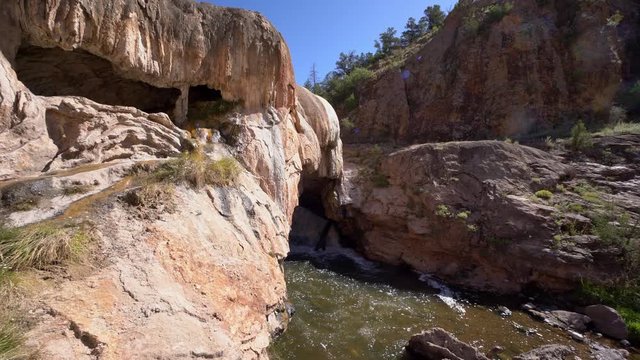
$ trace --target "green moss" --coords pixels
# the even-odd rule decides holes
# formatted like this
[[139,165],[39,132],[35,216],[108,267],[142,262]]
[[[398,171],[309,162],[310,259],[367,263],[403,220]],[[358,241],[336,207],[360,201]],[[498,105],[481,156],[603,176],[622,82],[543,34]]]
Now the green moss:
[[461,212],[460,212],[455,216],[459,219],[463,220],[467,220],[471,214],[471,212],[469,211],[463,211]]
[[477,225],[473,224],[468,224],[467,226],[467,230],[470,232],[474,233],[478,232],[479,229]]
[[552,198],[553,197],[553,193],[548,190],[540,190],[535,193],[535,195],[536,197],[542,199],[548,200]]

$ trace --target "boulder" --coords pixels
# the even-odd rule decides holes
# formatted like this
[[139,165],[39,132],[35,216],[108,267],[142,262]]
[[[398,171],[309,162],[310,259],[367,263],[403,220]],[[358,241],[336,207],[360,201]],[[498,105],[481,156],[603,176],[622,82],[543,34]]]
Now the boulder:
[[591,322],[591,318],[585,315],[573,312],[561,310],[557,310],[555,311],[551,311],[550,314],[552,316],[559,322],[563,325],[565,325],[560,327],[564,327],[582,332],[587,330],[587,325]]
[[440,328],[435,328],[412,337],[407,346],[407,350],[412,354],[419,357],[420,359],[433,360],[449,359],[450,360],[488,360],[488,358],[482,354],[475,348],[459,340],[452,334]]
[[602,305],[593,305],[585,308],[584,313],[591,318],[596,329],[598,331],[605,335],[615,339],[622,340],[627,339],[628,335],[628,330],[624,321],[618,312],[614,309],[610,307]]

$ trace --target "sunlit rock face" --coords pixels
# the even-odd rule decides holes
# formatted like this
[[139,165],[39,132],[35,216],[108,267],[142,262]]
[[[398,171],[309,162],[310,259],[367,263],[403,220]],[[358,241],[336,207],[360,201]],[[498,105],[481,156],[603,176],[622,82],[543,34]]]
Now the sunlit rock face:
[[[22,194],[38,195],[41,206],[26,210],[0,209],[0,214],[14,225],[25,225],[43,220],[90,221],[95,232],[97,265],[77,276],[57,278],[24,303],[33,321],[26,345],[48,359],[125,359],[190,358],[265,359],[271,336],[286,327],[286,288],[280,263],[288,253],[288,234],[292,216],[302,191],[312,192],[327,202],[337,202],[334,186],[342,177],[342,146],[337,115],[326,101],[296,86],[289,51],[281,36],[261,14],[180,0],[54,1],[22,0],[0,2],[0,182],[0,194],[10,199]],[[178,184],[172,193],[171,210],[142,215],[123,202],[135,168],[176,156],[200,146],[213,158],[235,157],[243,169],[233,188],[210,186],[197,190]],[[87,193],[67,194],[70,186],[81,186]]]
[[618,102],[617,95],[629,89],[638,73],[637,60],[637,5],[628,0],[617,0],[612,2],[511,0],[512,9],[502,18],[491,18],[491,7],[496,1],[476,1],[461,1],[450,14],[442,28],[432,38],[399,64],[380,73],[359,92],[359,106],[355,114],[349,115],[356,128],[344,137],[349,142],[395,141],[402,143],[418,143],[432,141],[488,139],[504,137],[523,137],[566,131],[578,117],[588,121],[603,121],[608,119],[611,106]]

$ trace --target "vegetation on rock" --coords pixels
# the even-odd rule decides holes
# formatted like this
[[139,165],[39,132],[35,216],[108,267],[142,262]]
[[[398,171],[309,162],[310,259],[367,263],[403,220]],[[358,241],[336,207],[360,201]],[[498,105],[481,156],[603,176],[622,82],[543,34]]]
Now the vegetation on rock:
[[63,264],[69,260],[79,260],[86,250],[91,238],[88,232],[80,226],[75,224],[60,225],[48,222],[17,228],[12,228],[0,225],[0,269],[15,271],[32,268],[39,269],[45,269],[50,266]]
[[154,171],[153,176],[159,181],[174,183],[186,183],[196,188],[201,188],[206,185],[223,186],[230,186],[234,184],[241,172],[241,167],[235,159],[228,157],[223,158],[219,160],[212,160],[201,148],[197,148],[190,152],[184,153],[178,158],[165,162]]

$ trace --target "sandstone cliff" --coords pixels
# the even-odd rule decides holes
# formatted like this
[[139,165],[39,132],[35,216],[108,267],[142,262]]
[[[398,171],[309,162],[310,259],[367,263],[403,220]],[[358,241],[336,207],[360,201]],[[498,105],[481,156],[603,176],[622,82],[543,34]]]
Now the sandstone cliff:
[[594,122],[607,120],[610,108],[634,83],[639,74],[637,65],[638,43],[637,30],[638,8],[636,2],[625,0],[605,2],[572,0],[568,1],[483,1],[461,1],[449,15],[443,27],[423,45],[396,60],[398,64],[377,74],[376,79],[367,83],[358,93],[359,107],[349,116],[356,128],[344,136],[348,142],[368,142],[391,141],[403,143],[538,136],[566,133],[578,117]]
[[[286,327],[285,286],[280,263],[288,252],[287,237],[294,208],[302,191],[311,191],[329,203],[337,201],[333,187],[342,174],[342,148],[337,117],[329,103],[295,86],[288,48],[279,33],[261,14],[180,0],[56,1],[21,1],[0,3],[0,180],[0,226],[20,226],[19,231],[42,227],[90,226],[92,259],[87,263],[18,271],[21,315],[28,319],[26,351],[39,351],[46,359],[201,358],[248,359],[265,358],[270,336]],[[155,189],[155,168],[194,148],[211,159],[237,159],[242,170],[235,180],[198,187],[176,180],[174,184]]]

